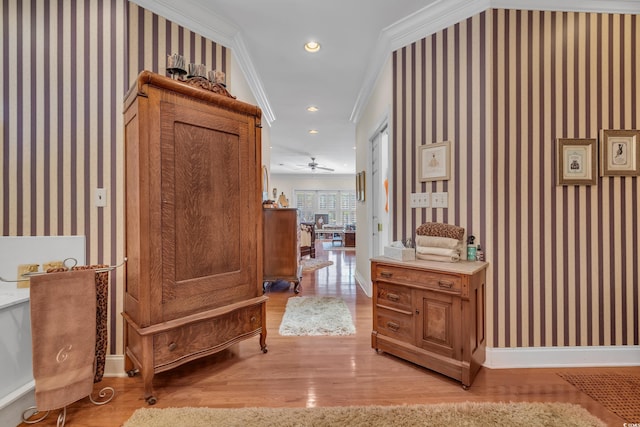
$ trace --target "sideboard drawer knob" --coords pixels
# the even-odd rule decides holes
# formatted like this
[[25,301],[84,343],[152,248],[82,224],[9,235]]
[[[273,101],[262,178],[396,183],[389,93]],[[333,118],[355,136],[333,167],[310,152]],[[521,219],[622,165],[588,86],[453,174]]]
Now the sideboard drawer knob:
[[176,349],[177,345],[175,342],[171,342],[168,346],[169,351],[174,351]]

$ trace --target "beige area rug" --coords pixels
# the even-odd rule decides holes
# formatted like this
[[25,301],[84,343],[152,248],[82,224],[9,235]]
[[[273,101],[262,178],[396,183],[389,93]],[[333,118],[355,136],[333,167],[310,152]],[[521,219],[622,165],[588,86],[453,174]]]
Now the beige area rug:
[[282,321],[279,330],[280,335],[289,336],[352,335],[356,332],[349,309],[343,299],[336,297],[301,296],[303,297],[292,297],[288,299]]
[[303,272],[308,272],[313,271],[329,266],[333,264],[333,261],[326,260],[320,259],[311,258],[307,259],[301,259],[302,269]]
[[605,424],[578,405],[554,403],[460,403],[454,404],[391,406],[369,406],[318,408],[250,408],[228,409],[198,408],[169,408],[165,409],[147,408],[138,409],[123,427],[207,427],[211,426],[236,427],[303,427],[307,426],[322,427],[346,426],[353,427],[390,426],[404,427],[427,426],[475,426],[482,427],[493,426],[534,427],[551,426],[558,427],[573,426],[578,427],[605,426]]
[[629,423],[640,424],[640,377],[631,375],[621,374],[574,374],[558,373],[559,376],[596,401]]

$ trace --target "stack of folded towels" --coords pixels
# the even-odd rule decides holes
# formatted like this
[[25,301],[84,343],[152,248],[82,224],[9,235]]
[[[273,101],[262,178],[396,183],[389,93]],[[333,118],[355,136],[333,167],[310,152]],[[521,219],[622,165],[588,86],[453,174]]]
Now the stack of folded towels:
[[461,254],[465,253],[464,234],[465,230],[461,227],[453,225],[441,223],[424,223],[416,229],[416,237],[415,241],[416,251],[416,258],[426,260],[452,262],[458,262],[461,258]]

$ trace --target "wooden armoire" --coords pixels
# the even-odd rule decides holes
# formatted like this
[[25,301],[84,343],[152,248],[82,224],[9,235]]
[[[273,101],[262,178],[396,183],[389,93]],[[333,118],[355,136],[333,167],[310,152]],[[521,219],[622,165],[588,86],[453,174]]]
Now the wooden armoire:
[[143,70],[125,98],[124,109],[125,139],[126,241],[127,268],[124,301],[124,321],[125,369],[130,376],[140,373],[144,383],[144,397],[149,404],[154,404],[153,385],[154,375],[198,358],[215,353],[247,338],[260,335],[260,348],[266,353],[266,297],[262,295],[262,237],[260,108],[232,98],[223,86],[210,84],[206,79],[197,78],[182,82]]

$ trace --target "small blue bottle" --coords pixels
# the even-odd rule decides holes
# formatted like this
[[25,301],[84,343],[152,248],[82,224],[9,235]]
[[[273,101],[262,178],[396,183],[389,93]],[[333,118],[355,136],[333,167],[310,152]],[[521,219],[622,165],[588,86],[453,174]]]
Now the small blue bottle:
[[475,238],[473,235],[469,235],[471,236],[468,236],[467,247],[467,260],[470,261],[476,261],[476,252],[477,248],[474,244]]

